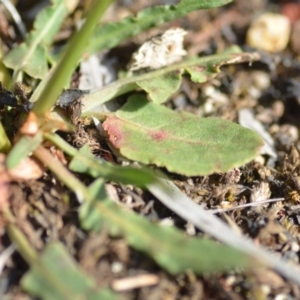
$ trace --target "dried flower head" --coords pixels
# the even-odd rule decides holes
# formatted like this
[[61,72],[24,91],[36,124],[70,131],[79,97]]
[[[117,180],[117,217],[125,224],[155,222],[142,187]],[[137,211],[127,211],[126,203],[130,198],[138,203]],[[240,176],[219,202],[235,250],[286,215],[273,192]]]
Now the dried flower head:
[[162,34],[154,37],[147,41],[133,54],[132,59],[132,63],[130,67],[130,71],[134,71],[146,68],[157,69],[181,60],[187,53],[183,48],[183,44],[184,36],[188,33],[181,28],[173,28],[168,30]]

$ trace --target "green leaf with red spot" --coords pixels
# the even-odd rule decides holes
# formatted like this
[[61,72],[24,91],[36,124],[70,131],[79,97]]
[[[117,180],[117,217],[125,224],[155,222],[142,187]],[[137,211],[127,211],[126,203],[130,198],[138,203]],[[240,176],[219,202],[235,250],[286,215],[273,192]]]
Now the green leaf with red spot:
[[159,106],[147,101],[144,96],[135,95],[117,112],[107,118],[103,125],[109,136],[109,143],[125,157],[147,164],[154,164],[161,167],[166,167],[169,171],[189,176],[206,175],[215,172],[226,171],[246,163],[258,155],[263,143],[258,134],[235,123],[215,118],[201,118],[186,112],[175,112],[163,106]]

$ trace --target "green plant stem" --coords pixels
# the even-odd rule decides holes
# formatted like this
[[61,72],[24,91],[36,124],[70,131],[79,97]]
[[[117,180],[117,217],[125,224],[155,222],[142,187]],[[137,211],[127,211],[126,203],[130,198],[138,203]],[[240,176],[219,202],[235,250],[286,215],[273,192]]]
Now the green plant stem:
[[44,138],[50,141],[56,146],[68,155],[72,157],[76,155],[78,151],[73,147],[66,142],[66,141],[56,134],[50,133],[44,133]]
[[[53,173],[59,179],[71,190],[75,192],[80,202],[84,199],[86,201],[90,203],[94,202],[95,198],[91,193],[87,187],[83,184],[70,172],[68,170],[62,163],[52,156],[50,152],[42,146],[40,146],[33,152],[34,156],[47,166]],[[125,226],[126,221],[119,218],[117,214],[113,210],[97,201],[96,207],[97,206],[100,212],[110,221],[116,224],[122,228]]]
[[42,142],[42,136],[41,132],[36,133],[33,137],[29,136],[22,136],[18,142],[16,143],[7,156],[6,165],[8,169],[12,169],[18,166],[21,161],[25,158],[29,156],[31,152],[39,146]]
[[11,143],[2,124],[0,120],[0,152],[4,153],[8,153],[11,148]]
[[97,107],[113,98],[134,90],[139,86],[139,82],[148,81],[154,78],[157,78],[174,71],[194,66],[203,67],[203,80],[198,82],[204,82],[217,74],[220,67],[225,64],[235,63],[239,63],[258,60],[260,56],[256,53],[241,53],[239,48],[233,46],[224,53],[203,57],[189,57],[184,60],[157,70],[153,70],[142,74],[135,74],[132,76],[123,78],[83,96],[81,99],[82,103],[82,115],[85,116],[103,118],[103,112],[98,113]]
[[87,188],[82,184],[80,180],[79,180],[70,172],[68,170],[62,163],[52,156],[50,152],[42,146],[39,146],[33,153],[35,157],[36,157],[43,163],[55,174],[57,178],[63,182],[66,186],[75,192],[79,199],[80,200],[84,197],[89,197],[88,195]]
[[156,182],[156,177],[149,169],[145,168],[138,169],[131,167],[124,167],[115,165],[108,162],[100,161],[95,161],[93,157],[89,155],[90,153],[89,149],[85,147],[78,151],[71,146],[67,143],[61,138],[57,135],[53,134],[44,134],[44,138],[48,140],[62,150],[68,155],[75,158],[69,166],[71,170],[76,171],[76,167],[73,166],[77,164],[81,165],[88,166],[88,169],[95,170],[96,168],[98,172],[98,177],[101,177],[111,181],[120,182],[124,184],[133,184],[139,187],[144,188],[147,184],[151,183]]
[[15,219],[10,210],[7,206],[3,209],[3,213],[4,219],[9,223],[6,227],[8,234],[13,242],[16,244],[18,250],[22,256],[27,262],[29,264],[33,264],[36,260],[38,258],[38,254],[33,248],[28,241],[25,236],[17,226],[15,220]]
[[71,39],[64,53],[56,66],[50,71],[48,76],[42,81],[42,88],[37,96],[35,93],[35,99],[31,99],[32,102],[36,102],[32,110],[39,116],[41,116],[48,112],[55,103],[64,86],[66,86],[77,64],[79,59],[83,52],[94,28],[98,22],[100,18],[104,13],[111,2],[111,0],[100,0],[102,1],[95,0],[93,5],[92,5],[86,18],[86,21],[83,26]]

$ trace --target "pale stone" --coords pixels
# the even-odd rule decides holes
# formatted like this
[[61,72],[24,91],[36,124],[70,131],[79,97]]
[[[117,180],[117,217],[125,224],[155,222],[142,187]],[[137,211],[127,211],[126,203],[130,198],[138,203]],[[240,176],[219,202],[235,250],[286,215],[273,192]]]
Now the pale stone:
[[246,39],[248,45],[257,48],[270,52],[274,53],[283,51],[286,48],[289,41],[291,29],[291,25],[289,19],[283,15],[268,12],[261,15],[254,20],[250,26],[248,30]]

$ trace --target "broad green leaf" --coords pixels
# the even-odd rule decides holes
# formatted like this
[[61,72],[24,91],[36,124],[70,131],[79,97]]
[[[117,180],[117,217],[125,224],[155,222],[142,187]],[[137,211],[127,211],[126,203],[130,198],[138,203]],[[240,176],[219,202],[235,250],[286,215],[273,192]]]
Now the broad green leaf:
[[190,57],[182,61],[158,70],[148,72],[143,74],[125,78],[119,80],[83,96],[82,99],[82,114],[86,116],[102,117],[103,113],[102,111],[98,112],[98,108],[104,103],[115,97],[126,93],[135,89],[139,86],[147,91],[151,100],[158,104],[166,101],[171,94],[177,90],[181,82],[181,75],[182,71],[188,72],[194,82],[204,82],[216,76],[220,71],[220,67],[227,64],[247,62],[259,59],[258,53],[239,53],[242,51],[237,47],[231,47],[225,52],[220,54],[204,57]]
[[7,136],[3,126],[1,122],[0,123],[0,152],[2,153],[6,153],[10,150],[11,146],[11,144],[9,138]]
[[158,26],[184,16],[193,11],[221,6],[229,3],[233,0],[183,0],[176,5],[167,5],[155,6],[142,10],[135,16],[128,17],[118,22],[105,24],[98,27],[90,41],[90,43],[87,52],[91,54],[104,49],[111,48],[117,45],[121,42],[147,29]]
[[6,163],[8,169],[12,169],[14,168],[25,158],[41,144],[43,140],[42,135],[40,132],[33,137],[27,136],[22,137],[14,146],[9,153],[7,158]]
[[[70,12],[70,0],[56,0],[52,0],[52,6],[46,8],[39,13],[34,23],[34,28],[28,35],[23,43],[8,53],[4,59],[4,64],[9,68],[14,69],[16,73],[23,71],[35,78],[41,79],[48,73],[48,65],[47,54],[48,48],[53,40],[55,35],[59,30],[65,18]],[[76,0],[71,0],[73,2],[79,2]]]
[[166,167],[169,171],[189,176],[206,175],[215,172],[223,172],[246,163],[258,155],[263,143],[258,134],[237,124],[217,118],[200,118],[187,112],[175,112],[163,106],[156,105],[146,100],[143,96],[135,95],[118,111],[114,115],[108,116],[102,127],[107,131],[111,145],[127,158],[147,164],[155,164],[161,167]]
[[88,173],[93,176],[100,176],[109,180],[117,182],[121,182],[124,184],[133,184],[137,186],[144,187],[148,184],[152,183],[156,180],[152,173],[144,169],[140,169],[129,167],[123,167],[111,164],[103,160],[95,159],[91,153],[88,146],[84,146],[75,154],[69,166],[72,171],[84,173]]
[[44,300],[72,300],[77,299],[96,300],[100,299],[109,300],[117,299],[116,295],[108,289],[98,290],[95,282],[80,270],[76,263],[61,243],[53,243],[46,246],[40,258],[32,265],[30,270],[22,279],[21,284],[24,289],[33,295],[37,296]]
[[250,258],[238,251],[223,245],[219,245],[207,239],[200,239],[196,237],[188,237],[183,233],[173,227],[160,226],[151,222],[137,214],[119,207],[107,198],[102,180],[96,180],[89,189],[90,194],[94,200],[91,202],[84,202],[80,210],[80,221],[85,230],[99,231],[103,222],[109,222],[111,233],[115,235],[123,235],[131,246],[150,255],[155,261],[169,272],[175,274],[190,269],[199,274],[206,272],[212,272],[224,270],[237,266],[250,267]]

